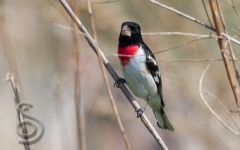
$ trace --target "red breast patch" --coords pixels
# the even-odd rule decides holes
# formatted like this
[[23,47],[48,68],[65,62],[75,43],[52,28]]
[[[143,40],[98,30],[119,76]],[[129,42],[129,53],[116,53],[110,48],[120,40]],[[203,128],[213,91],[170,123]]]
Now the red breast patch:
[[120,56],[118,56],[120,60],[121,64],[122,65],[124,70],[125,70],[125,67],[129,62],[132,57],[134,57],[134,56],[138,50],[140,48],[137,46],[129,46],[125,47],[118,47],[118,55]]

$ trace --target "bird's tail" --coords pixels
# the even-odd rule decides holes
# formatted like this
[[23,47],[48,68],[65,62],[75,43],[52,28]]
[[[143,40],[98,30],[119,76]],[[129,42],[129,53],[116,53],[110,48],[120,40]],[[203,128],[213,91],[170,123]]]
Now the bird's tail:
[[163,129],[167,129],[171,131],[174,131],[174,129],[169,119],[168,118],[164,108],[163,107],[159,110],[160,109],[156,110],[153,110],[154,113],[157,121],[158,126]]

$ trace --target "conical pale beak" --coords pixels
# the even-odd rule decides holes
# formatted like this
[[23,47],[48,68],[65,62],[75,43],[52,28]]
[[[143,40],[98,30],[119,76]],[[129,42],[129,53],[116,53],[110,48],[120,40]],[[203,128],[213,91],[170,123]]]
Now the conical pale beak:
[[131,30],[127,25],[123,26],[122,31],[122,33],[120,34],[124,35],[132,37],[131,36]]

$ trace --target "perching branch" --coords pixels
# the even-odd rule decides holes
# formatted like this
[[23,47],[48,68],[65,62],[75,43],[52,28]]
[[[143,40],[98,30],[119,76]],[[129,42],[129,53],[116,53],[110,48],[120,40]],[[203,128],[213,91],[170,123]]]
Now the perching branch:
[[[99,49],[97,47],[93,39],[88,32],[84,26],[81,22],[73,12],[72,10],[66,2],[65,0],[60,0],[60,2],[63,6],[64,8],[77,25],[81,32],[82,32],[88,36],[85,36],[85,37],[88,42],[90,46],[94,51],[96,53],[98,49],[101,56],[102,61],[106,68],[109,72],[113,79],[116,81],[119,77],[112,67],[109,62],[106,58],[103,52]],[[146,117],[144,113],[140,118],[143,123],[147,128],[155,139],[161,148],[163,150],[168,150],[168,149],[163,141],[154,128],[151,124],[147,117]],[[119,87],[132,105],[133,106],[135,110],[139,109],[140,107],[134,98],[126,87],[122,82],[121,84],[120,82]]]

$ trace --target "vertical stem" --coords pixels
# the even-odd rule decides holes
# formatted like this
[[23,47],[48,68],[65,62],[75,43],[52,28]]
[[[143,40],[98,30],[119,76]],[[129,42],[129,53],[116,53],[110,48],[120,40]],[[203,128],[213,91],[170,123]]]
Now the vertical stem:
[[[15,82],[15,78],[12,74],[8,73],[6,76],[6,81],[9,82],[10,88],[12,89],[12,93],[15,104],[15,106],[19,105],[17,104],[20,103],[20,99],[18,89],[18,87]],[[15,109],[17,110],[17,115],[19,123],[20,122],[24,120],[24,118],[21,113],[19,109]],[[28,133],[27,128],[25,123],[21,123],[22,134],[23,133],[25,134],[28,135]],[[25,143],[24,141],[24,144],[25,150],[32,150],[32,148],[29,144],[28,142]],[[26,141],[28,140],[28,136],[27,136],[24,138]]]
[[[83,102],[81,99],[80,79],[80,55],[79,42],[77,36],[77,34],[73,32],[72,37],[73,35],[73,53],[75,57],[74,76],[74,92],[75,106],[77,129],[77,133],[78,139],[77,137],[78,148],[81,150],[86,150],[86,146],[85,131],[85,119],[84,115]],[[76,0],[72,0],[72,7],[75,14],[79,13],[78,12],[78,8],[76,4],[75,6]],[[73,20],[72,21],[72,25],[75,30],[77,30],[77,27]]]
[[[233,93],[235,98],[235,100],[237,104],[238,108],[240,108],[240,104],[238,92],[237,88],[232,72],[229,61],[227,56],[227,52],[225,48],[224,40],[221,38],[219,38],[218,41],[220,48],[222,51],[222,55],[224,62],[227,74],[230,84],[232,88]],[[222,37],[222,34],[219,21],[218,15],[214,1],[215,0],[209,0],[210,5],[212,13],[215,26],[216,30],[218,36]]]
[[[240,85],[240,77],[237,64],[236,62],[236,58],[233,51],[232,45],[230,41],[228,41],[228,45],[229,49],[233,62],[233,64],[235,72],[236,78],[238,82],[239,87]],[[225,34],[229,35],[228,34],[227,28],[222,12],[221,7],[219,1],[220,0],[216,0],[217,5],[220,15],[221,19]]]
[[[13,49],[11,46],[10,34],[9,34],[8,30],[7,26],[8,27],[6,20],[5,22],[6,15],[2,14],[1,18],[2,17],[3,22],[1,22],[2,24],[2,26],[0,26],[0,34],[2,35],[3,39],[2,41],[4,49],[4,54],[6,58],[6,61],[8,65],[10,72],[13,72],[15,75],[15,77],[11,74],[10,73],[6,76],[9,76],[10,81],[9,82],[10,86],[12,89],[13,96],[15,104],[15,106],[20,102],[20,98],[18,90],[15,84],[15,80],[19,81],[18,82],[18,84],[21,88],[21,82],[19,76],[17,65],[16,61],[14,56]],[[27,134],[28,133],[27,128],[25,124],[21,124],[21,128],[23,133]],[[19,122],[23,120],[24,120],[24,118],[21,114],[19,110],[17,110],[18,120]],[[26,150],[30,150],[34,148],[27,143],[24,143],[24,146]],[[23,90],[22,90],[21,95],[24,99],[25,98]],[[3,9],[4,7],[4,1],[2,1]],[[25,140],[29,139],[27,138],[29,137],[25,137]],[[4,11],[3,12],[4,14]]]
[[92,28],[94,36],[94,40],[96,45],[96,51],[98,56],[99,64],[101,68],[102,72],[105,82],[109,96],[111,104],[113,108],[114,113],[116,117],[120,130],[127,150],[131,150],[130,145],[127,138],[124,127],[123,126],[116,104],[111,91],[109,83],[106,72],[104,68],[103,61],[100,54],[97,39],[97,35],[94,21],[91,6],[91,4],[89,0],[87,0],[89,14],[90,16]]

